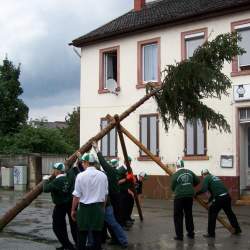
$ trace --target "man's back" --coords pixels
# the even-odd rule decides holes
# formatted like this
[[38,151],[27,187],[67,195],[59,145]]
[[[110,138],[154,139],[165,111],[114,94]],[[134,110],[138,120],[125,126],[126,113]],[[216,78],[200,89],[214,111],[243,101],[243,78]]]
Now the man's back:
[[172,186],[171,184],[172,189],[175,193],[175,198],[193,197],[195,192],[193,186],[195,186],[199,183],[199,179],[198,178],[191,170],[185,169],[181,169],[172,175]]
[[88,204],[100,202],[104,202],[107,194],[108,194],[108,181],[106,175],[100,171],[95,169],[95,167],[88,167],[85,171],[77,175],[75,186],[75,191],[73,192],[77,195],[76,196],[80,198],[80,202],[86,204]]
[[218,196],[222,194],[228,193],[228,191],[227,189],[219,177],[209,174],[204,178],[204,186],[206,186],[207,184],[208,190],[211,194],[214,197]]

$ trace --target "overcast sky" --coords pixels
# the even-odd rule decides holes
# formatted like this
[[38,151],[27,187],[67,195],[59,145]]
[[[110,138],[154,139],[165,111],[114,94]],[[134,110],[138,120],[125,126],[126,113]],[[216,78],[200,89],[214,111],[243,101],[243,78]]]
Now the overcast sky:
[[0,57],[1,63],[7,53],[9,60],[13,61],[15,65],[21,64],[21,75],[20,79],[24,92],[22,96],[23,100],[30,107],[29,118],[39,118],[46,117],[49,121],[64,120],[67,113],[72,111],[74,107],[79,106],[80,70],[80,60],[73,51],[71,46],[67,46],[72,40],[100,26],[133,8],[133,0],[7,0],[0,0]]

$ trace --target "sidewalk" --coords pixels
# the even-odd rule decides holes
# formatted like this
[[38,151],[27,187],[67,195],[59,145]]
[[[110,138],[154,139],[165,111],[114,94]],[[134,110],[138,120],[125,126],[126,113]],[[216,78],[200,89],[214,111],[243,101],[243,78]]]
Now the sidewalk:
[[[217,222],[217,236],[215,240],[211,239],[203,239],[202,234],[206,233],[207,221],[207,212],[195,202],[194,207],[194,219],[196,235],[195,241],[185,238],[183,242],[177,242],[173,240],[174,233],[173,218],[173,201],[151,200],[145,200],[143,208],[144,221],[140,222],[137,212],[135,207],[133,216],[136,220],[132,229],[128,232],[129,242],[129,249],[138,250],[150,250],[180,249],[205,250],[209,249],[244,250],[250,250],[250,207],[233,207],[243,231],[242,235],[238,236],[232,235],[223,227]],[[36,250],[43,249],[52,250],[59,245],[53,233],[51,226],[51,217],[53,206],[49,194],[42,194],[27,208],[20,213],[4,230],[0,235],[0,250]],[[0,217],[9,208],[14,204],[17,199],[21,198],[22,194],[8,191],[0,191]],[[106,245],[105,249],[115,250],[120,248]]]

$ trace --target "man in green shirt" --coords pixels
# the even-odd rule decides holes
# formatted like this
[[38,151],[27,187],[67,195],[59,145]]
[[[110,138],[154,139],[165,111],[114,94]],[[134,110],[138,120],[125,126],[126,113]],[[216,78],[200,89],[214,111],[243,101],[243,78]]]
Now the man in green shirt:
[[195,194],[194,186],[197,186],[199,183],[199,178],[190,170],[184,168],[184,163],[182,160],[178,160],[176,164],[177,169],[176,173],[173,174],[171,178],[171,190],[175,193],[174,204],[174,222],[176,234],[175,240],[183,241],[183,215],[185,215],[185,221],[187,233],[187,237],[194,239],[194,227],[192,210],[193,202],[193,198]]
[[68,214],[71,230],[72,236],[74,239],[75,243],[77,243],[77,229],[76,224],[71,218],[71,204],[72,196],[70,190],[70,185],[65,173],[65,167],[63,163],[55,163],[53,166],[53,171],[52,178],[49,179],[45,178],[43,187],[43,191],[51,194],[52,200],[55,205],[52,216],[53,222],[52,221],[53,230],[55,234],[62,246],[56,249],[59,250],[71,250],[75,249],[73,245],[70,241],[68,237],[66,221],[66,214]]
[[207,238],[214,238],[215,236],[216,219],[220,210],[223,209],[228,218],[229,221],[232,226],[235,230],[234,234],[240,234],[241,230],[236,217],[232,210],[231,203],[231,198],[229,194],[228,190],[223,183],[220,178],[209,173],[208,169],[202,170],[201,174],[204,178],[201,189],[195,195],[199,195],[208,191],[211,195],[209,199],[209,202],[213,201],[209,208],[208,213],[208,233],[204,235],[203,236]]

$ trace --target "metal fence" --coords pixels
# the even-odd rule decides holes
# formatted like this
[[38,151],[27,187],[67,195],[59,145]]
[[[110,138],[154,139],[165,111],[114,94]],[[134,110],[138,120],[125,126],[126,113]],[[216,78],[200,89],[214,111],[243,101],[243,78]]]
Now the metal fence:
[[51,169],[54,163],[59,162],[64,162],[64,161],[67,157],[67,155],[51,155],[47,154],[49,155],[41,155],[42,157],[42,175],[46,175],[51,174]]

